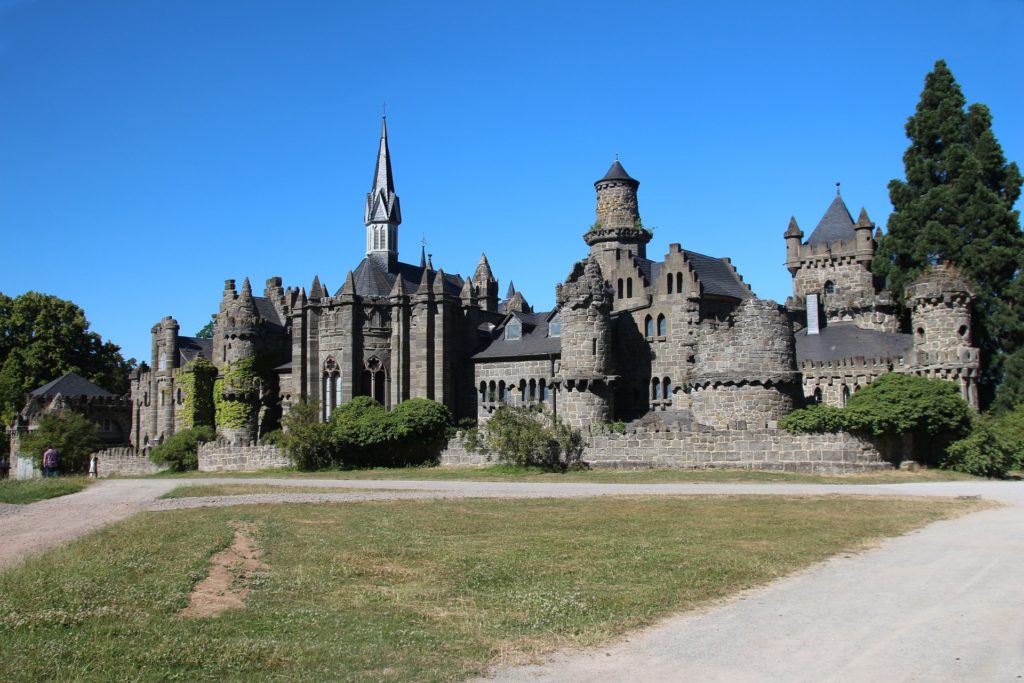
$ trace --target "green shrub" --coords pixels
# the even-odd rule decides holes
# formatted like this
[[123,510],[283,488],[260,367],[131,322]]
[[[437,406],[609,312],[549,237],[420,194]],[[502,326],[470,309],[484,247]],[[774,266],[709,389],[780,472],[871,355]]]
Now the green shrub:
[[335,446],[335,464],[344,467],[366,467],[387,460],[387,448],[399,439],[400,433],[396,422],[381,404],[367,396],[358,396],[338,407],[332,413],[330,419],[331,436]]
[[579,432],[569,427],[554,417],[529,407],[518,407],[502,406],[493,413],[486,424],[486,448],[497,454],[500,462],[518,466],[536,466],[551,470],[562,470],[579,464],[582,451],[582,438]]
[[795,410],[781,419],[778,427],[794,433],[821,432],[837,432],[847,429],[844,410],[824,404],[813,404],[804,408]]
[[911,435],[913,445],[913,459],[928,465],[939,465],[949,444],[968,435],[971,429],[972,413],[955,384],[942,380],[892,373],[881,376],[850,397],[846,407],[841,409],[823,405],[815,405],[795,411],[781,420],[779,426],[792,432],[835,432],[843,430],[868,434],[875,437]]
[[444,405],[431,399],[415,398],[401,403],[392,410],[390,415],[400,436],[393,448],[392,460],[393,464],[409,465],[437,461],[452,428],[453,419],[450,410]]
[[1003,441],[1007,449],[1013,454],[1015,468],[1024,468],[1024,404],[1020,404],[1012,411],[1003,413],[995,421],[993,426],[999,436]]
[[319,422],[320,404],[314,400],[303,400],[293,406],[283,420],[285,431],[280,446],[298,469],[310,471],[325,468],[334,464],[335,450],[330,424]]
[[284,432],[280,429],[276,429],[263,434],[260,438],[260,443],[266,445],[281,446],[284,438]]
[[102,441],[98,438],[96,425],[79,413],[71,410],[64,410],[44,416],[39,422],[37,429],[22,435],[20,442],[20,450],[31,455],[37,469],[41,468],[42,454],[47,447],[54,447],[59,452],[58,469],[60,473],[86,473],[89,455],[103,447]]
[[974,428],[968,436],[950,444],[946,450],[946,455],[941,464],[944,468],[979,476],[994,478],[1003,478],[1014,463],[1014,453],[1008,443],[1001,437],[991,419],[983,416],[975,420]]
[[180,430],[160,444],[154,447],[150,453],[150,460],[156,464],[164,464],[169,466],[171,470],[178,471],[194,470],[198,468],[197,448],[201,443],[212,441],[216,438],[216,434],[212,427],[206,426],[201,426]]

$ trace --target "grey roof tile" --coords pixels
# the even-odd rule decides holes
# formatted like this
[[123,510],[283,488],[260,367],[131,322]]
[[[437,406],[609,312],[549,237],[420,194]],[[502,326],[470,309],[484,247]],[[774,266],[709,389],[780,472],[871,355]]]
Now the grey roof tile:
[[638,182],[629,175],[619,161],[616,159],[612,164],[606,173],[598,182],[609,180],[625,180],[634,182]]
[[[504,322],[493,331],[491,340],[483,349],[472,355],[472,359],[479,362],[499,359],[520,358],[555,355],[560,355],[560,337],[548,337],[548,323],[555,311],[550,312],[530,313],[512,312]],[[503,334],[504,326],[514,317],[523,322],[523,333],[521,339],[505,340]]]
[[48,397],[57,395],[70,396],[114,397],[114,394],[100,387],[74,372],[70,372],[30,392],[32,397]]
[[832,203],[808,239],[807,244],[814,245],[818,244],[852,240],[856,238],[854,222],[841,196],[837,194]]
[[213,361],[213,340],[199,338],[178,336],[179,351],[183,364],[193,361],[200,354],[209,361]]
[[[359,264],[353,272],[353,277],[357,294],[361,296],[388,296],[394,284],[396,277],[402,277],[407,292],[415,292],[418,288],[422,279],[424,267],[400,262],[396,264],[396,272],[388,272],[376,258],[366,257]],[[464,281],[458,274],[451,274],[445,273],[446,291],[456,296],[460,294]],[[430,278],[432,285],[434,276]],[[336,295],[341,293],[340,288]]]
[[826,324],[818,335],[808,335],[805,328],[795,334],[797,362],[802,362],[806,360],[819,361],[826,361],[857,357],[872,358],[885,358],[901,356],[913,347],[912,335],[900,333],[890,333],[859,328],[852,322]]

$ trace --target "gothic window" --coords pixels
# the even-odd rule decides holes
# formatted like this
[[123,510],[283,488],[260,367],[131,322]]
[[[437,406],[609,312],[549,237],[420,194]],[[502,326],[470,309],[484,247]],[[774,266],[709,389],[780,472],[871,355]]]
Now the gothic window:
[[673,276],[670,272],[667,276],[666,285],[667,283],[667,293],[672,295],[673,291]]
[[387,406],[387,378],[385,368],[383,362],[376,356],[372,356],[363,363],[363,395],[370,396],[383,405]]
[[663,337],[667,335],[667,322],[665,317],[663,314],[659,314],[657,321],[657,327],[658,335]]
[[676,272],[676,293],[683,293],[683,276],[681,272]]
[[624,298],[624,282],[622,278],[619,278],[617,284],[617,290],[618,298],[620,299]]
[[522,323],[517,319],[513,318],[505,327],[505,340],[518,340],[522,338]]
[[654,337],[654,325],[653,318],[649,315],[645,317],[644,327],[645,329],[645,337],[650,338]]
[[322,375],[321,397],[322,413],[324,421],[329,420],[332,413],[342,402],[342,382],[340,374],[340,367],[334,359],[329,357],[324,363],[324,369]]
[[626,298],[633,298],[633,287],[632,278],[627,278],[626,283]]

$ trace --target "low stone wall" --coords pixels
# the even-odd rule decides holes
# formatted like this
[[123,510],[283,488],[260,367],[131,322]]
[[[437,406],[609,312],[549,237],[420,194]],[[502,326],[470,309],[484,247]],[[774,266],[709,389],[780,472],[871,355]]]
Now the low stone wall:
[[[871,442],[848,433],[826,434],[793,434],[779,429],[701,431],[646,431],[641,429],[627,434],[603,434],[587,436],[583,460],[593,467],[631,469],[666,468],[693,469],[752,469],[774,471],[807,471],[836,473],[891,469],[891,465]],[[451,440],[441,455],[441,465],[484,465],[494,463],[496,456],[467,451],[460,439]]]
[[97,452],[98,462],[98,474],[100,478],[114,476],[139,476],[153,474],[170,469],[165,465],[156,465],[150,461],[146,452],[140,453],[131,447],[116,447]]
[[292,466],[292,462],[277,447],[269,445],[256,445],[246,446],[232,445],[221,442],[212,442],[200,445],[198,453],[198,471],[209,472],[240,471],[284,468]]

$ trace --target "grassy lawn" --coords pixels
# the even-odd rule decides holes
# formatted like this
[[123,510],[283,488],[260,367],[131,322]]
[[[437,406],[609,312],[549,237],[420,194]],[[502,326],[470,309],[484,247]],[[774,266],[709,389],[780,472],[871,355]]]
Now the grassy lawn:
[[23,480],[0,480],[0,503],[17,504],[25,504],[78,492],[87,487],[92,481],[84,477],[60,477],[56,478]]
[[[370,681],[449,680],[471,675],[498,661],[517,660],[556,648],[599,643],[670,614],[769,581],[823,559],[982,505],[978,501],[844,497],[608,497],[576,499],[390,501],[353,504],[254,506],[143,513],[0,574],[0,680],[337,680]],[[212,618],[190,619],[179,616],[194,585],[205,576],[208,560],[233,539],[232,522],[252,528],[266,568],[250,580],[247,605]]]
[[978,480],[978,477],[947,470],[923,469],[916,472],[889,470],[878,472],[829,475],[812,473],[713,469],[699,470],[664,469],[626,470],[599,469],[563,472],[547,472],[540,469],[502,465],[481,467],[416,467],[307,472],[291,470],[264,470],[256,472],[207,472],[163,473],[152,475],[160,478],[225,477],[249,478],[256,477],[279,477],[384,480],[460,480],[471,481],[617,483],[629,484],[682,483],[797,483],[820,484],[882,484],[945,481]]
[[364,489],[344,487],[291,486],[268,484],[246,484],[187,484],[176,488],[160,496],[159,499],[173,499],[195,497],[244,495],[270,493],[345,493],[368,492],[379,493],[387,489]]

